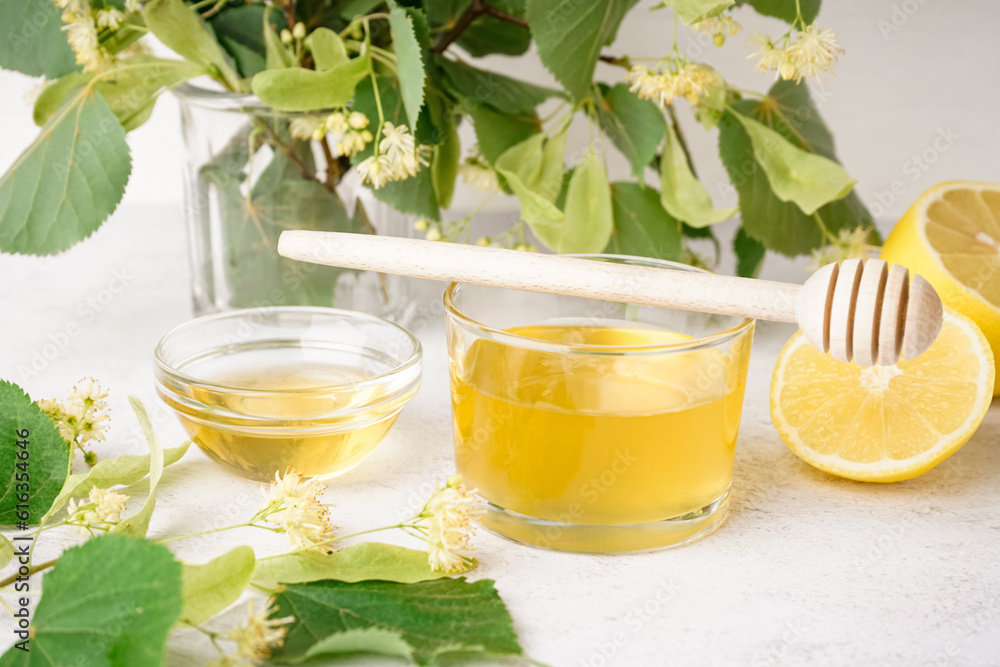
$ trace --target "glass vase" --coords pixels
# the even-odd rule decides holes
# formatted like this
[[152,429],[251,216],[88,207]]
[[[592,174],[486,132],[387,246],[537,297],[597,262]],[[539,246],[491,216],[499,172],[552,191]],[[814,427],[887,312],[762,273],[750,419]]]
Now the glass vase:
[[411,280],[402,277],[330,267],[288,260],[277,254],[278,235],[286,229],[298,229],[407,236],[412,228],[410,218],[379,201],[360,182],[346,157],[333,157],[328,143],[293,137],[290,127],[297,115],[274,111],[252,96],[184,84],[174,91],[180,102],[182,132],[186,150],[184,215],[187,224],[194,310],[197,316],[231,309],[282,306],[322,306],[362,311],[404,324],[414,311]]

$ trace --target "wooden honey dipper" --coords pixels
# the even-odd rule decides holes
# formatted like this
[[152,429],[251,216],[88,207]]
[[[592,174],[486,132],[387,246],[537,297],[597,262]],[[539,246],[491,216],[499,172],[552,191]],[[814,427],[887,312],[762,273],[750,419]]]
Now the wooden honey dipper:
[[909,271],[901,265],[888,266],[885,261],[851,259],[821,267],[804,285],[596,261],[581,258],[376,235],[291,230],[281,233],[277,251],[284,257],[319,264],[431,279],[689,310],[758,319],[797,323],[810,343],[838,360],[866,365],[898,363],[902,355],[911,359],[930,347],[942,325],[942,304],[935,290],[918,274],[910,281]]

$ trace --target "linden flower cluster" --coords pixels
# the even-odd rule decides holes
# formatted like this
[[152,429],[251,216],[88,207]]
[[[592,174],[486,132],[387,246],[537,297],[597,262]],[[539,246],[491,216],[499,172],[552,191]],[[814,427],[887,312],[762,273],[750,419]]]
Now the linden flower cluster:
[[687,62],[682,64],[675,63],[676,69],[668,67],[654,71],[643,65],[637,65],[630,68],[625,77],[630,86],[630,90],[641,99],[651,99],[662,109],[672,104],[675,97],[683,97],[693,104],[697,103],[700,95],[704,94],[715,80],[715,74],[710,70],[695,63]]
[[220,656],[217,660],[208,663],[208,667],[246,667],[252,665],[257,665],[270,656],[271,649],[282,645],[287,630],[286,626],[294,621],[294,617],[268,618],[273,612],[273,601],[269,599],[261,611],[255,613],[255,605],[252,599],[248,606],[248,617],[246,625],[229,630],[225,637],[238,645],[234,654]]
[[498,180],[496,174],[492,169],[477,158],[467,158],[459,167],[459,173],[465,183],[481,191],[492,191],[499,188]]
[[694,24],[692,27],[698,32],[712,36],[715,44],[721,47],[725,42],[727,36],[734,36],[742,30],[742,26],[729,15],[724,14],[717,17],[712,17],[706,18]]
[[469,567],[471,559],[461,554],[462,550],[472,550],[471,537],[474,532],[472,520],[482,513],[471,492],[462,485],[460,474],[449,477],[445,486],[436,488],[418,514],[414,527],[423,534],[428,544],[428,562],[434,571],[449,573],[461,572]]
[[37,402],[42,411],[54,421],[62,436],[70,446],[72,456],[77,448],[84,452],[87,463],[93,465],[96,461],[96,456],[93,452],[85,451],[84,447],[92,442],[104,440],[108,417],[106,399],[108,395],[93,378],[83,378],[71,391],[66,400],[42,399]]
[[843,229],[839,230],[837,239],[821,248],[812,250],[811,260],[808,265],[808,271],[813,272],[827,264],[853,258],[865,259],[874,256],[877,249],[872,246],[870,240],[870,229],[862,227],[851,229]]
[[65,524],[74,526],[84,536],[92,535],[94,529],[108,531],[120,521],[122,512],[129,497],[118,493],[111,489],[104,489],[94,486],[90,491],[87,499],[78,500],[74,499],[70,500],[68,506],[68,517]]
[[768,36],[757,32],[747,40],[756,45],[758,49],[749,55],[749,59],[757,59],[756,67],[761,72],[776,71],[777,78],[799,82],[803,77],[819,77],[823,73],[831,71],[837,60],[837,53],[843,53],[832,30],[819,27],[814,23],[797,32],[796,39],[791,40],[789,34],[777,42],[785,45],[780,46]]
[[326,117],[316,116],[306,116],[293,119],[290,124],[290,132],[293,137],[304,140],[321,141],[329,134],[339,138],[335,146],[335,150],[339,155],[348,156],[363,151],[368,144],[373,141],[373,135],[367,128],[369,124],[369,118],[361,112],[354,111],[347,114],[340,112],[335,112]]
[[317,499],[326,489],[325,485],[317,480],[303,480],[300,472],[288,468],[284,476],[276,473],[274,482],[268,487],[263,487],[262,491],[266,502],[261,506],[256,518],[262,519],[279,526],[293,546],[298,549],[316,548],[322,550],[333,538],[333,528],[328,521],[328,508]]
[[82,65],[85,71],[97,74],[106,70],[114,63],[114,58],[100,45],[99,30],[104,29],[113,31],[118,29],[126,17],[119,9],[109,6],[95,11],[88,0],[54,0],[56,6],[63,10],[61,18],[64,25],[62,29],[67,32],[67,40],[75,54],[77,64]]
[[367,158],[357,165],[357,171],[362,180],[377,189],[390,182],[402,180],[416,175],[422,167],[429,164],[427,159],[428,147],[416,145],[415,139],[409,132],[409,128],[404,125],[397,125],[386,121],[382,130],[383,137],[378,145],[378,152]]

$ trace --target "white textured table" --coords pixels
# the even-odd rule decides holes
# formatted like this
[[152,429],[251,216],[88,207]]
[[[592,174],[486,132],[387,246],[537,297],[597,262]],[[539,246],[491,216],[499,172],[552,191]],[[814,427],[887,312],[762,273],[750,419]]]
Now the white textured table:
[[[767,389],[777,349],[792,331],[786,326],[762,326],[755,347],[739,443],[730,517],[718,533],[680,549],[642,555],[607,557],[555,553],[516,545],[480,531],[476,541],[481,565],[471,576],[493,578],[510,609],[527,654],[552,666],[597,667],[604,665],[903,665],[910,666],[999,665],[1000,657],[1000,402],[992,407],[978,433],[959,453],[920,479],[893,485],[867,485],[829,477],[799,461],[779,440],[768,420]],[[57,258],[0,257],[0,377],[16,381],[36,397],[62,393],[81,376],[93,374],[112,389],[113,426],[109,443],[99,448],[100,456],[143,451],[144,447],[124,397],[134,392],[156,408],[157,428],[167,447],[184,440],[182,429],[157,400],[152,389],[151,350],[161,334],[190,317],[187,263],[178,207],[169,209],[122,209],[95,237]],[[453,471],[443,328],[436,322],[420,330],[425,347],[424,386],[386,441],[363,465],[331,484],[334,521],[343,532],[389,523],[410,513],[436,481]],[[242,520],[253,513],[260,497],[255,484],[228,475],[195,450],[164,473],[150,535],[186,533]],[[250,543],[263,555],[284,549],[281,537],[246,529],[176,543],[175,550],[184,559],[201,562],[237,544]],[[170,665],[198,665],[214,655],[210,645],[194,632],[173,633]],[[79,538],[47,534],[38,549],[41,558]],[[788,264],[773,263],[768,277],[781,277]],[[233,609],[226,619],[234,624],[244,610]],[[385,539],[419,547],[401,535]],[[10,644],[7,619],[0,644]]]

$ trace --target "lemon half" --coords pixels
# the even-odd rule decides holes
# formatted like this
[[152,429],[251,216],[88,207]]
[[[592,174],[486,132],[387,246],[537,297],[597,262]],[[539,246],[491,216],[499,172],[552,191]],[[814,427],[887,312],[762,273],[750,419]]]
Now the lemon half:
[[[938,292],[944,304],[973,319],[987,338],[995,356],[1000,356],[1000,184],[958,181],[940,183],[924,192],[898,222],[883,245],[881,257],[889,262],[901,264],[924,277]],[[1000,384],[995,384],[993,394],[1000,394]]]
[[798,331],[780,352],[772,379],[770,399],[772,421],[785,444],[800,457],[817,468],[836,475],[862,481],[889,482],[913,478],[931,469],[967,442],[983,419],[991,401],[995,376],[994,359],[988,343],[974,322],[946,307],[942,330],[934,343],[923,354],[894,366],[863,366],[838,361],[812,347]]

